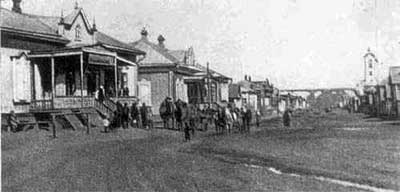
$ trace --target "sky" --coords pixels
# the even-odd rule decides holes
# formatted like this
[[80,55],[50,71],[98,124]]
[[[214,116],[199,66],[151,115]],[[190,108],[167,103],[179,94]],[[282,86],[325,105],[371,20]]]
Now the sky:
[[[242,80],[245,74],[250,75],[253,80],[268,80],[281,89],[305,88],[354,87],[363,77],[364,64],[362,58],[368,47],[377,54],[379,61],[379,76],[384,77],[387,73],[388,66],[400,65],[400,0],[217,0],[78,0],[78,5],[84,9],[90,21],[95,20],[98,29],[124,42],[132,42],[140,39],[140,31],[144,26],[149,32],[149,39],[156,41],[157,35],[162,34],[166,39],[165,43],[168,49],[184,49],[193,46],[197,62],[204,65],[209,61],[211,68],[231,77],[235,81]],[[65,15],[74,8],[75,0],[21,0],[22,11],[26,13],[59,16],[62,9]],[[11,8],[12,0],[2,0],[2,7]]]

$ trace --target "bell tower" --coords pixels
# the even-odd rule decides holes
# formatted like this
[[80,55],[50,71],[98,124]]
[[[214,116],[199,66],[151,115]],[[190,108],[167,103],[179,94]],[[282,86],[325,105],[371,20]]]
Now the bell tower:
[[369,47],[367,51],[363,58],[364,60],[364,79],[365,85],[370,86],[375,86],[377,83],[377,68],[378,60],[375,55],[371,51]]

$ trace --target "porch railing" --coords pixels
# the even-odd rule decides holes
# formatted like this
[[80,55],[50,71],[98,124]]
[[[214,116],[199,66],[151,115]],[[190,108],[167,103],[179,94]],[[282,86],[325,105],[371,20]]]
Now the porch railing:
[[53,109],[53,104],[52,100],[32,100],[30,104],[30,109],[33,110],[49,110]]
[[104,115],[108,115],[109,117],[112,116],[112,115],[115,110],[113,110],[114,106],[116,108],[114,103],[114,105],[109,102],[113,102],[112,101],[106,100],[102,102],[100,102],[97,100],[95,100],[94,103],[94,108],[95,108],[99,111]]
[[126,102],[128,105],[129,106],[131,106],[133,102],[134,103],[138,101],[137,98],[138,97],[119,97],[117,98],[113,97],[109,99],[112,100],[115,104],[118,100],[123,106]]

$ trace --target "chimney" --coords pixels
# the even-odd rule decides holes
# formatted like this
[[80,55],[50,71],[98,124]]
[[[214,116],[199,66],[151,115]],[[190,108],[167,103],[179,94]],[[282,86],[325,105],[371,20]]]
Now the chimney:
[[13,4],[12,11],[18,13],[22,13],[22,11],[20,5],[20,4],[22,0],[13,0]]
[[64,27],[64,21],[63,10],[61,10],[61,14],[60,19],[58,25],[58,31],[57,31],[59,35],[63,35],[65,34]]
[[164,43],[165,39],[162,35],[159,35],[157,39],[158,40],[158,44],[161,48],[165,48],[165,47]]
[[140,33],[142,37],[142,39],[147,39],[148,33],[148,32],[144,27],[141,31],[141,33]]
[[97,31],[97,28],[95,18],[93,18],[93,22],[92,29],[93,32]]

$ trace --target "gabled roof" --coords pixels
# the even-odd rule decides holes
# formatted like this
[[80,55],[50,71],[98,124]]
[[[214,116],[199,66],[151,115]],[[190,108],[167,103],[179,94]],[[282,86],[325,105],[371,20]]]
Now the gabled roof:
[[4,30],[9,30],[15,32],[29,33],[32,35],[48,36],[49,37],[58,39],[63,40],[67,40],[67,39],[58,34],[56,30],[40,19],[41,17],[33,15],[25,14],[21,14],[11,11],[7,9],[1,8],[0,15],[1,20],[0,27]]
[[179,62],[184,63],[185,61],[186,54],[186,50],[172,50],[167,52],[169,52],[169,54],[170,54],[178,60]]
[[168,49],[161,47],[157,44],[150,42],[147,38],[143,38],[143,37],[139,40],[128,44],[130,45],[136,48],[138,48],[137,47],[139,43],[143,43],[148,45],[157,52],[162,55],[173,63],[179,64],[179,60],[174,57],[174,56],[169,53]]
[[400,84],[400,66],[393,66],[389,68],[389,72],[392,85],[393,84]]
[[84,12],[82,8],[75,8],[72,12],[63,18],[63,23],[69,25],[69,26],[73,24],[77,17],[81,14],[84,17],[82,17],[86,26],[89,31],[92,31],[92,26],[91,26],[89,21],[88,21],[87,17]]
[[102,32],[99,31],[95,33],[95,35],[96,41],[101,44],[113,46],[108,48],[115,49],[120,49],[125,50],[130,52],[134,52],[140,54],[145,54],[145,52],[144,52],[118,40]]
[[[31,33],[49,36],[52,38],[63,40],[66,44],[69,40],[58,33],[58,25],[60,21],[60,17],[50,16],[44,16],[29,14],[21,13],[23,14],[18,13],[2,8],[1,9],[1,21],[0,26],[2,30],[7,29],[19,32],[29,32]],[[122,51],[126,51],[135,53],[140,54],[145,54],[144,52],[139,50],[108,35],[100,31],[96,31],[94,35],[97,42],[97,44],[102,44],[109,47],[108,48]],[[83,19],[88,30],[92,32],[92,29],[82,8],[76,8],[71,13],[64,17],[64,24],[68,25],[72,25],[75,20],[81,14]]]
[[[217,77],[225,79],[231,79],[231,78],[220,73],[214,70],[209,68],[209,71],[212,77]],[[202,70],[203,71],[202,74],[203,72],[206,76],[207,71],[207,67],[204,66],[199,64],[196,64],[196,66],[194,66]]]

